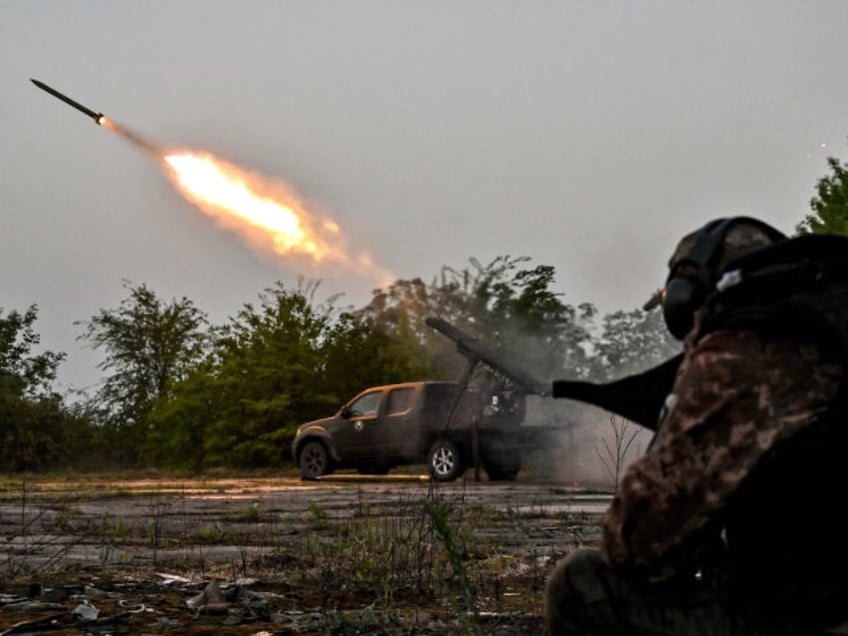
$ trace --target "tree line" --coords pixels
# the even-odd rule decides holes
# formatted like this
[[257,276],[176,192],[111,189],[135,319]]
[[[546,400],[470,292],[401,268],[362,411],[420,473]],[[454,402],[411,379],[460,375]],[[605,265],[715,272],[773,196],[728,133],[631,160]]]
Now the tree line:
[[[565,378],[604,380],[656,364],[680,348],[667,334],[660,312],[620,311],[601,316],[591,302],[573,306],[552,290],[556,272],[548,265],[534,265],[529,257],[501,256],[486,264],[472,258],[465,268],[444,267],[430,283],[420,279],[398,280],[386,288],[375,290],[365,307],[341,307],[340,295],[317,301],[321,281],[300,280],[294,288],[278,283],[262,291],[223,324],[211,324],[206,313],[187,297],[165,301],[146,285],[125,281],[126,297],[117,308],[103,309],[79,325],[82,342],[103,353],[103,379],[91,395],[74,401],[52,389],[65,353],[38,352],[37,307],[0,312],[0,457],[6,471],[89,470],[146,467],[196,472],[218,469],[277,468],[290,464],[289,447],[298,424],[334,413],[342,403],[368,386],[414,380],[458,378],[465,361],[455,350],[455,344],[425,324],[429,316],[440,316],[542,379]],[[797,233],[828,232],[848,234],[848,167],[831,158],[827,161],[832,173],[819,180],[811,211],[796,228]]]

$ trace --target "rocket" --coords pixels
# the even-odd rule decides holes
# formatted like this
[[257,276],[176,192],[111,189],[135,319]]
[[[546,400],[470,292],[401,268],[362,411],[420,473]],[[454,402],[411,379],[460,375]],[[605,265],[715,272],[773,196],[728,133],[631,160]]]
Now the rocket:
[[32,82],[39,88],[56,97],[90,117],[99,125],[106,119],[102,113],[96,113],[79,103],[56,90],[37,80],[31,79]]
[[139,135],[113,121],[108,119],[101,113],[95,112],[56,90],[37,80],[31,78],[31,81],[39,88],[59,99],[80,111],[92,119],[99,125],[101,125],[117,133],[140,148],[156,155],[162,154],[162,149]]

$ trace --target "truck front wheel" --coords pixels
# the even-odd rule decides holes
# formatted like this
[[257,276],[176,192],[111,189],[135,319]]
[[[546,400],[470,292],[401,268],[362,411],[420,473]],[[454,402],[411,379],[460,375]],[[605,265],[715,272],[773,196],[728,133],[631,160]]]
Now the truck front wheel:
[[302,480],[314,480],[320,476],[331,472],[329,455],[324,444],[316,440],[311,440],[304,445],[299,455],[299,466]]
[[438,481],[453,481],[464,472],[464,466],[463,461],[455,445],[447,439],[439,439],[432,445],[428,454],[428,468],[431,477]]

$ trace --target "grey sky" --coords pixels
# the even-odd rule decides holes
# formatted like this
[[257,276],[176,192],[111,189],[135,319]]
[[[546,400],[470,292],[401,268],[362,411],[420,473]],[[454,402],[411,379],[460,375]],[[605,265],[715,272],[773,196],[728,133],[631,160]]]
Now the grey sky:
[[[434,278],[444,265],[461,268],[474,256],[485,263],[500,255],[526,256],[557,269],[557,287],[567,303],[594,302],[604,311],[635,308],[662,282],[667,257],[678,237],[714,216],[750,213],[790,233],[806,212],[829,155],[845,160],[848,125],[848,2],[826,2],[542,2],[245,1],[50,2],[1,0],[0,9],[0,307],[8,311],[37,303],[44,347],[69,353],[62,370],[63,387],[83,388],[99,377],[96,354],[80,349],[74,324],[126,298],[122,280],[146,284],[165,299],[187,296],[219,323],[278,279],[294,286],[299,276],[317,276],[286,259],[263,256],[183,199],[151,158],[33,86],[28,78],[37,78],[157,143],[204,150],[253,172],[278,178],[339,224],[353,253],[365,252],[398,278]],[[349,304],[363,305],[376,281],[338,272],[321,272],[320,298],[343,291]]]

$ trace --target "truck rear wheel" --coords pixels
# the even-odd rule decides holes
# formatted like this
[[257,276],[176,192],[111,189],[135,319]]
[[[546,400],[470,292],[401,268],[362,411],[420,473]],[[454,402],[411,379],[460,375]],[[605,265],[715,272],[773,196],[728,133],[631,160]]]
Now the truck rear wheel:
[[517,450],[500,448],[496,451],[490,451],[488,455],[483,458],[483,466],[488,476],[491,481],[514,481],[521,467],[521,454]]
[[438,439],[431,447],[429,452],[427,461],[429,473],[432,478],[438,481],[453,481],[464,472],[465,467],[462,459],[455,445],[447,439]]
[[511,466],[507,467],[487,462],[484,464],[484,468],[488,476],[490,481],[513,481],[515,480],[520,469],[520,467]]

